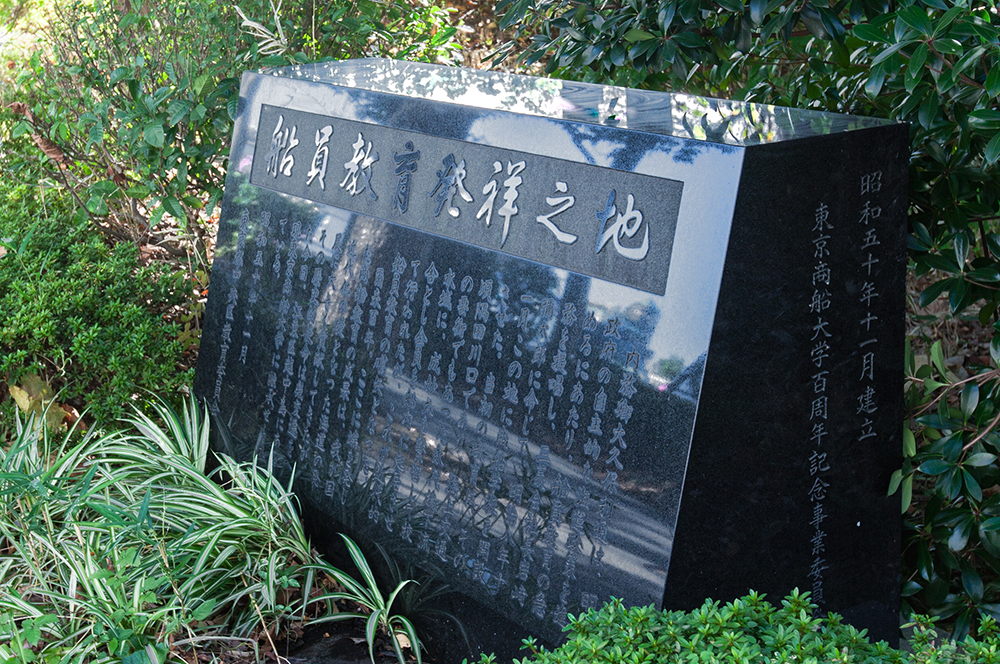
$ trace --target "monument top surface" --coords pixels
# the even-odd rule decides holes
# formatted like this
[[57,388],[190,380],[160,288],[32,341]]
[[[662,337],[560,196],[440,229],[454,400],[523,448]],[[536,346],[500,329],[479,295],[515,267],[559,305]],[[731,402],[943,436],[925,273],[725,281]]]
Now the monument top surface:
[[740,146],[758,145],[848,132],[893,124],[890,120],[717,99],[699,96],[566,81],[522,75],[375,58],[291,66],[267,70],[271,75],[493,110],[500,110],[585,123],[599,124],[655,134]]

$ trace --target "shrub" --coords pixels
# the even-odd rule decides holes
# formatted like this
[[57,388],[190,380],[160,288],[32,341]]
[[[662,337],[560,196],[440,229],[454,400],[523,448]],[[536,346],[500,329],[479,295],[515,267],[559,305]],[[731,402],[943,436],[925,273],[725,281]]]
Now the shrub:
[[[15,167],[38,162],[75,194],[82,219],[87,216],[106,234],[118,240],[164,239],[154,226],[168,213],[184,228],[199,219],[199,209],[220,199],[225,175],[224,165],[238,93],[239,29],[233,14],[214,2],[129,3],[81,2],[59,3],[47,36],[3,93],[6,109],[2,117],[12,138],[31,137],[16,153]],[[197,233],[202,229],[195,223],[189,228]],[[171,249],[185,255],[175,244]]]
[[[903,465],[890,490],[900,488],[907,516],[903,593],[910,608],[954,619],[956,636],[963,637],[982,616],[1000,617],[1000,471],[998,467],[1000,408],[1000,315],[1000,167],[1000,18],[993,0],[863,0],[847,3],[741,0],[573,1],[500,0],[501,27],[518,24],[524,37],[537,31],[522,59],[558,76],[638,87],[667,88],[789,106],[879,116],[911,123],[909,255],[913,274],[929,283],[918,300],[922,307],[945,294],[952,320],[967,312],[989,329],[991,358],[972,361],[961,378],[945,365],[945,352],[930,339],[917,341],[932,348],[922,358],[909,351],[906,362],[907,417]],[[910,504],[915,489],[921,500]]]
[[[991,619],[984,620],[980,642],[969,637],[961,646],[939,640],[931,619],[919,618],[910,642],[911,652],[896,650],[884,642],[870,643],[864,632],[842,623],[839,615],[831,614],[824,618],[812,617],[816,607],[808,599],[809,594],[794,591],[776,608],[755,592],[725,605],[708,600],[698,609],[691,611],[657,611],[652,606],[627,608],[617,599],[577,617],[571,616],[566,629],[570,637],[564,645],[552,651],[536,646],[531,638],[524,641],[533,654],[520,664],[698,664],[702,663],[753,664],[795,663],[800,664],[911,664],[930,662],[938,664],[1000,664],[1000,641],[996,623]],[[481,656],[479,664],[493,664],[494,656]]]
[[[252,16],[258,13],[275,18],[274,34],[239,9],[207,0],[183,0],[170,3],[79,1],[58,4],[46,38],[5,90],[0,87],[0,132],[5,128],[11,138],[31,137],[16,150],[17,166],[38,161],[75,194],[81,217],[88,217],[104,234],[119,240],[154,241],[181,257],[191,249],[159,225],[165,216],[203,244],[208,239],[201,222],[221,198],[233,121],[238,105],[239,75],[242,70],[311,60],[378,55],[453,62],[457,56],[456,27],[448,24],[450,10],[425,0],[396,0],[392,2],[290,2],[282,14],[273,3],[243,4]],[[202,244],[195,244],[195,259],[207,257]]]
[[8,385],[19,386],[32,374],[60,393],[60,399],[82,410],[88,406],[93,417],[104,422],[123,416],[134,395],[145,389],[176,397],[179,389],[190,383],[191,372],[177,368],[182,355],[176,327],[164,321],[162,313],[179,299],[162,267],[140,267],[136,246],[122,243],[112,247],[85,225],[73,224],[70,202],[56,189],[42,195],[38,186],[4,184],[0,186],[0,238],[4,238],[6,255],[0,258],[0,375]]
[[457,11],[442,3],[426,0],[393,0],[382,2],[337,0],[318,4],[307,0],[293,0],[283,3],[271,1],[261,4],[260,16],[249,16],[240,9],[243,26],[258,40],[244,57],[268,66],[298,62],[378,56],[455,65],[461,58],[456,35],[462,24],[452,25],[449,17]]

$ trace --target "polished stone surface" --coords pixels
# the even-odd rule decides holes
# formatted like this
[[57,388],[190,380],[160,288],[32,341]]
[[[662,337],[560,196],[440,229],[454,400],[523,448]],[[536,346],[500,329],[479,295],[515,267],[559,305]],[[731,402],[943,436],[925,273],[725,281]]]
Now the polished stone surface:
[[450,614],[445,657],[457,662],[479,647],[513,653],[526,632],[557,643],[566,617],[615,596],[628,602],[684,608],[757,589],[778,594],[797,586],[813,592],[822,604],[890,638],[898,609],[898,507],[883,495],[897,458],[907,131],[882,121],[391,61],[363,60],[244,74],[196,384],[218,417],[214,446],[244,458],[273,456],[281,475],[292,474],[316,543],[336,549],[338,529],[380,545],[450,594],[427,605]]

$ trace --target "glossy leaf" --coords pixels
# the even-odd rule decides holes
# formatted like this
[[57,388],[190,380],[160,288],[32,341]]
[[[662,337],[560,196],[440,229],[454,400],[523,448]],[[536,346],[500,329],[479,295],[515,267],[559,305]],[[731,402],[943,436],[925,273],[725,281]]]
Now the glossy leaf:
[[993,463],[998,457],[994,454],[982,452],[984,453],[975,453],[965,460],[964,465],[975,467],[982,467]]
[[947,373],[944,358],[941,341],[937,340],[932,345],[930,354],[932,362],[942,376],[943,376]]
[[960,551],[964,549],[968,541],[969,535],[968,522],[963,522],[954,528],[948,540],[948,547],[953,551]]
[[963,566],[961,577],[963,586],[966,591],[973,600],[978,602],[982,600],[984,592],[984,585],[982,580],[978,573],[968,565]]
[[951,38],[940,38],[934,40],[934,45],[936,50],[941,53],[949,55],[960,55],[963,51],[962,43],[955,39]]
[[979,282],[993,283],[1000,282],[1000,269],[997,267],[988,267],[984,268],[978,268],[968,273],[968,277],[973,280]]
[[968,259],[969,247],[968,239],[964,233],[958,233],[953,240],[953,245],[956,261],[960,271],[964,271]]
[[930,36],[934,31],[934,27],[928,17],[926,12],[918,5],[914,4],[899,11],[897,16],[905,23],[916,30],[924,36]]
[[989,165],[995,164],[1000,156],[1000,132],[997,132],[989,142],[986,147],[983,158],[985,162]]
[[624,36],[624,39],[629,42],[633,42],[649,40],[655,38],[654,35],[644,30],[637,28],[633,28],[626,32]]
[[939,459],[932,459],[921,464],[919,468],[920,472],[930,475],[940,475],[955,467],[954,465]]
[[957,315],[967,307],[969,303],[969,283],[963,279],[956,279],[949,294],[949,305],[952,315]]
[[979,403],[979,386],[973,382],[967,384],[963,389],[960,401],[960,407],[966,419],[971,418]]
[[873,68],[886,60],[901,50],[916,43],[914,40],[907,40],[892,45],[886,49],[882,50],[870,63]]
[[996,98],[1000,93],[1000,67],[993,67],[987,76],[985,83],[985,89],[988,96]]
[[914,435],[912,431],[908,426],[904,426],[903,435],[903,452],[904,456],[909,457],[915,456],[916,452],[916,444]]
[[865,93],[871,98],[876,98],[880,93],[886,77],[886,73],[883,67],[879,66],[873,66],[871,70],[870,75],[865,85]]
[[963,468],[962,473],[962,477],[966,492],[969,497],[970,498],[977,503],[982,501],[983,497],[981,486],[969,472]]
[[890,478],[890,483],[887,491],[887,495],[893,495],[901,484],[902,480],[902,472],[900,469],[896,469],[893,473]]
[[905,477],[902,483],[901,500],[901,512],[905,514],[909,509],[912,502],[912,494],[913,476],[912,474]]
[[921,293],[918,300],[920,306],[925,308],[935,301],[942,293],[953,285],[955,281],[954,279],[942,279],[928,285]]
[[881,29],[870,24],[855,25],[852,31],[854,35],[865,41],[882,43],[887,44],[891,43],[890,40]]

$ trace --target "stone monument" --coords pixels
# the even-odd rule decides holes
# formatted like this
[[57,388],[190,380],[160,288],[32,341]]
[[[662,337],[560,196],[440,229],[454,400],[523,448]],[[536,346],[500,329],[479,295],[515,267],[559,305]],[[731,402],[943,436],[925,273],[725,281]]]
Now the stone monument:
[[423,590],[450,589],[439,607],[463,625],[444,656],[455,663],[481,648],[511,654],[527,633],[557,644],[567,618],[616,596],[633,605],[692,608],[708,597],[727,600],[756,588],[776,600],[796,586],[877,638],[895,639],[898,616],[899,498],[885,496],[891,472],[899,466],[908,135],[906,127],[882,120],[385,60],[361,60],[290,67],[243,77],[195,389],[210,404],[217,426],[214,445],[243,459],[272,457],[281,477],[292,477],[316,543],[333,543],[339,531],[376,543],[426,577]]

